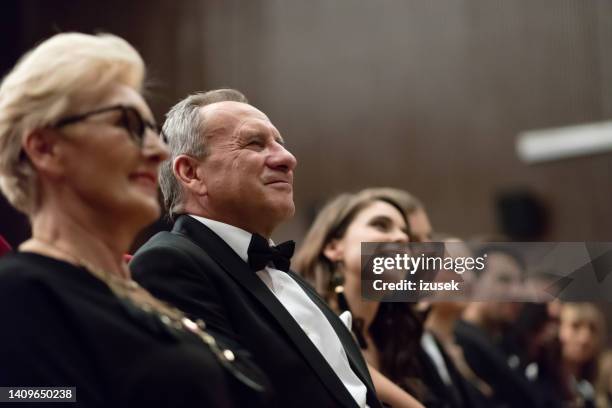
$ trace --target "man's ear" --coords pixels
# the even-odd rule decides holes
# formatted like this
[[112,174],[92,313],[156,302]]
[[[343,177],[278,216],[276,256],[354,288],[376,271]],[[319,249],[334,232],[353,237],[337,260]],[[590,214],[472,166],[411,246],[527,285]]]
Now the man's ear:
[[61,135],[53,129],[47,128],[34,130],[25,136],[22,142],[22,148],[25,154],[29,159],[35,169],[40,173],[58,176],[62,174],[64,170],[61,147],[59,141]]
[[326,245],[323,250],[323,254],[324,254],[326,258],[333,262],[338,262],[343,260],[344,254],[344,246],[339,239],[334,239]]
[[185,188],[199,195],[206,195],[207,190],[203,174],[199,167],[200,161],[187,155],[178,155],[173,162],[173,172],[175,176]]

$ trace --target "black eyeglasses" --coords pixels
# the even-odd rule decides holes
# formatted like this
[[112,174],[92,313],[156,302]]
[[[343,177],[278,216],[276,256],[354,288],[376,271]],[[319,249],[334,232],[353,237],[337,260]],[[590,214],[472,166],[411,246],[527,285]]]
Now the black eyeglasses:
[[112,111],[121,111],[120,126],[124,128],[139,147],[143,146],[146,129],[151,129],[158,135],[161,137],[159,129],[157,125],[144,119],[136,108],[122,105],[116,105],[99,109],[85,113],[64,118],[55,123],[54,127],[58,128],[84,120],[88,117]]

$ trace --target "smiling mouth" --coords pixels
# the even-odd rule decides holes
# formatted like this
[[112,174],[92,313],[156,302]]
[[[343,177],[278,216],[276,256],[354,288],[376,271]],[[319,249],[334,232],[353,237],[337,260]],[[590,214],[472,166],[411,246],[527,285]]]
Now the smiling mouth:
[[155,191],[156,193],[158,184],[157,179],[154,174],[146,173],[136,173],[129,176],[129,179],[134,182]]
[[280,180],[276,181],[274,181],[266,183],[265,185],[276,189],[280,189],[285,190],[287,191],[292,190],[292,183],[288,181]]

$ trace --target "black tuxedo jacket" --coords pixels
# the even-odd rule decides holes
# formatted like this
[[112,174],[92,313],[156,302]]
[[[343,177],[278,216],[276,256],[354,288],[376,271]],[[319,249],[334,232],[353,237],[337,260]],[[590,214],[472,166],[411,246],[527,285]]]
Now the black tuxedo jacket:
[[[357,407],[356,403],[335,373],[294,319],[268,288],[240,257],[215,233],[200,222],[184,214],[178,218],[171,232],[159,232],[137,251],[130,264],[135,279],[156,296],[172,304],[193,317],[203,319],[210,331],[222,337],[238,350],[250,352],[255,362],[268,376],[273,388],[276,406],[317,408],[332,407]],[[352,368],[368,389],[367,403],[372,408],[380,407],[366,364],[352,336],[340,320],[308,284],[294,273],[289,272],[328,319],[343,345]]]

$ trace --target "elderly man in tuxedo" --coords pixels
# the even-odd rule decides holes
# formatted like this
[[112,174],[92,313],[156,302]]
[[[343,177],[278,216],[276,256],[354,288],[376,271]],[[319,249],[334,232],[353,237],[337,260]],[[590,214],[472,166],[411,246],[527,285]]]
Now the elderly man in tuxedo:
[[349,331],[311,287],[289,269],[293,241],[273,246],[270,237],[276,227],[294,215],[293,180],[296,159],[287,149],[283,138],[266,115],[248,103],[241,93],[229,88],[189,96],[170,109],[163,129],[172,157],[161,170],[160,182],[166,206],[174,223],[172,231],[157,234],[136,253],[131,264],[136,279],[154,294],[193,316],[204,320],[208,329],[227,340],[238,350],[246,350],[269,377],[274,389],[276,405],[282,407],[380,407],[367,367]]

